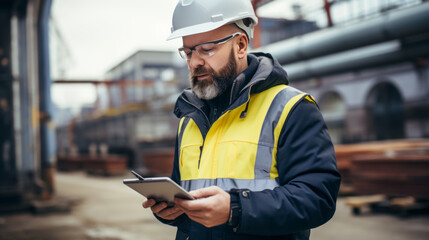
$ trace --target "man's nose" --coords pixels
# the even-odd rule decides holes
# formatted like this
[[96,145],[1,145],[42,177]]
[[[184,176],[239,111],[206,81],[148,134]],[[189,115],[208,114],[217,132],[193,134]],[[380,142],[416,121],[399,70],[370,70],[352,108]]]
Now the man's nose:
[[195,50],[193,50],[191,56],[191,57],[188,62],[189,62],[190,67],[195,68],[199,67],[200,66],[204,65],[204,59],[201,58]]

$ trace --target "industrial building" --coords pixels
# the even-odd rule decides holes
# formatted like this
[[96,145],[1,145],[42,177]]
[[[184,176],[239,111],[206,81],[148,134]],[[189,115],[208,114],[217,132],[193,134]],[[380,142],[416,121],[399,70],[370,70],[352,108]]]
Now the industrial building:
[[377,7],[365,11],[368,1],[333,2],[332,15],[337,17],[336,10],[343,9],[343,15],[349,17],[336,22],[332,20],[328,27],[297,37],[280,41],[264,47],[260,50],[271,52],[284,66],[290,77],[291,85],[310,93],[316,98],[327,123],[334,143],[352,143],[378,140],[412,138],[427,138],[429,134],[429,90],[428,75],[429,71],[428,58],[428,19],[429,5],[423,1],[409,1],[397,2],[385,5],[380,0],[370,3]]
[[97,88],[97,99],[94,105],[74,119],[68,124],[57,127],[58,148],[62,156],[72,153],[88,155],[92,146],[99,152],[102,146],[107,146],[108,154],[121,154],[127,156],[127,166],[131,168],[145,168],[144,155],[155,151],[164,152],[171,156],[176,134],[175,129],[179,121],[173,114],[173,108],[176,100],[181,90],[188,86],[188,71],[184,62],[179,57],[176,52],[166,51],[140,50],[123,60],[108,71],[103,82],[94,82]]

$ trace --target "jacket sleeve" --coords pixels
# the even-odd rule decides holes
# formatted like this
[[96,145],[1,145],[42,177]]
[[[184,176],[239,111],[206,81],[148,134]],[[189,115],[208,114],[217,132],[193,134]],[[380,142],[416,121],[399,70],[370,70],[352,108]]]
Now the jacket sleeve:
[[278,142],[277,165],[280,186],[272,190],[266,190],[259,192],[250,192],[242,189],[239,195],[242,210],[239,222],[238,232],[246,234],[267,235],[285,235],[314,228],[323,224],[329,220],[335,212],[337,196],[341,178],[337,169],[334,148],[322,116],[316,105],[305,100],[301,100],[291,111],[284,125]]

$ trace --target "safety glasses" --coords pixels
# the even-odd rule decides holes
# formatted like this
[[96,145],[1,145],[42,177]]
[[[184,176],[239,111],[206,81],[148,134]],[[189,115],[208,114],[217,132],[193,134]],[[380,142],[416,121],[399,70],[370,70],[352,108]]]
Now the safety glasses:
[[237,32],[233,34],[221,39],[204,43],[199,44],[192,47],[182,47],[178,49],[180,56],[184,59],[188,61],[190,60],[192,56],[192,52],[195,51],[199,57],[205,59],[214,55],[215,55],[218,49],[219,45],[223,44],[237,36],[241,34],[240,32]]

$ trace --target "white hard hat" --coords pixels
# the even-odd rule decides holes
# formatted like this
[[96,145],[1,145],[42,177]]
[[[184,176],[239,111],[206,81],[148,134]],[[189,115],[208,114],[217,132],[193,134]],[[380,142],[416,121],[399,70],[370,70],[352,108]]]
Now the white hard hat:
[[249,38],[253,38],[253,28],[258,22],[257,18],[250,0],[179,0],[174,11],[172,23],[171,34],[167,39],[168,40],[190,35],[206,32],[213,30],[229,23],[235,23],[240,28],[245,31]]

